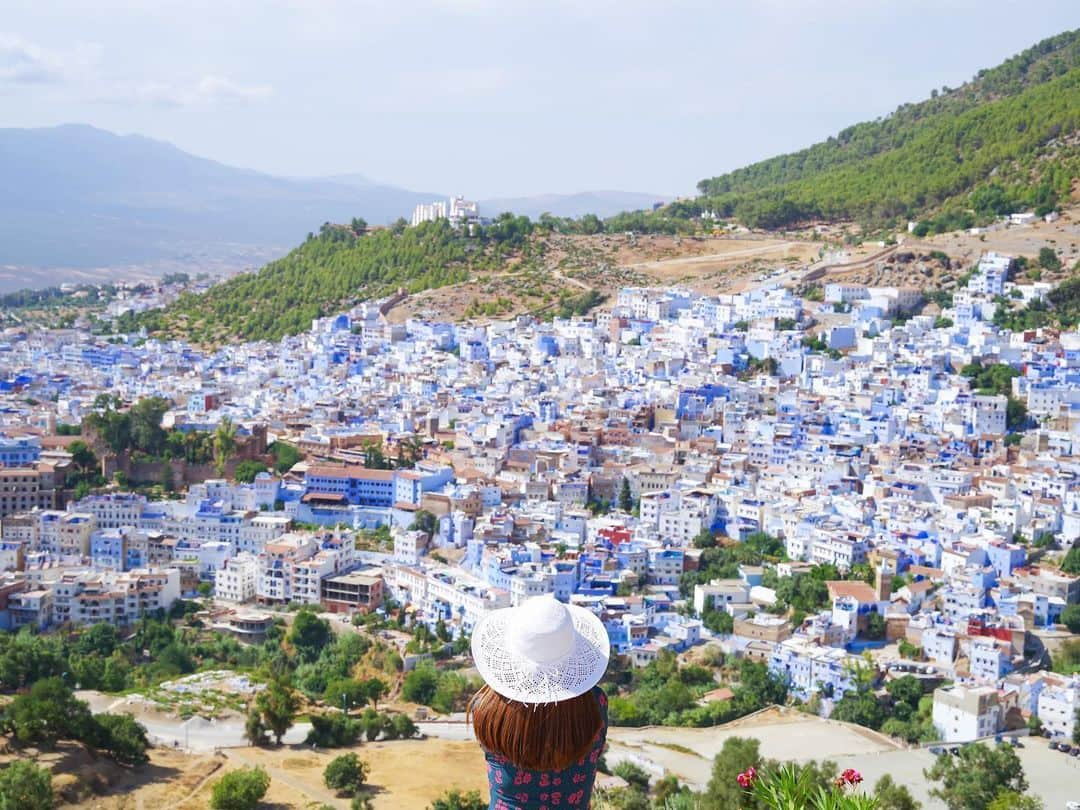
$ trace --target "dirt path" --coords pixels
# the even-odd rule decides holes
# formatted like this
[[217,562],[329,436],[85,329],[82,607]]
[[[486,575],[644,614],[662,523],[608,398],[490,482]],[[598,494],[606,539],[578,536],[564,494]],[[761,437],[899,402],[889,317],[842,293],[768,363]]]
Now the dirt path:
[[791,249],[802,245],[805,243],[790,241],[784,241],[760,247],[742,249],[728,252],[688,256],[676,258],[642,262],[622,265],[627,268],[646,271],[661,271],[676,267],[693,266],[699,264],[712,264]]
[[[201,779],[185,797],[165,807],[169,810],[179,810],[187,803],[195,798],[211,779],[219,775],[221,770],[221,763],[218,763],[217,767],[214,768]],[[140,799],[140,810],[142,804]]]

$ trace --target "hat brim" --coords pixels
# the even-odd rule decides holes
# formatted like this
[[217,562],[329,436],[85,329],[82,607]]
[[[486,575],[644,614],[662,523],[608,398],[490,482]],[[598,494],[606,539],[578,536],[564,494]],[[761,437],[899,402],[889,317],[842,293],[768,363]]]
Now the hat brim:
[[509,699],[525,703],[554,703],[580,696],[594,687],[604,675],[610,655],[610,644],[605,626],[595,614],[580,606],[567,605],[573,622],[575,639],[570,653],[562,660],[549,664],[540,664],[512,651],[507,644],[506,631],[517,615],[515,607],[491,611],[479,621],[474,629],[471,644],[474,661],[485,682],[497,693]]

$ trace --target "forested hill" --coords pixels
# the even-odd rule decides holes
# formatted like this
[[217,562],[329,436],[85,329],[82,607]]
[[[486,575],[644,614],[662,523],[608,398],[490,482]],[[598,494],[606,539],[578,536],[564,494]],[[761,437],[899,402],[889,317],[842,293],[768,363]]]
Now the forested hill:
[[224,339],[273,340],[310,329],[312,319],[341,311],[357,302],[389,294],[401,287],[413,292],[464,281],[478,271],[499,267],[509,255],[529,251],[529,219],[505,214],[471,238],[450,227],[445,220],[407,227],[403,219],[391,228],[368,230],[363,220],[354,220],[349,226],[327,224],[280,260],[270,263],[256,273],[239,275],[199,295],[185,294],[167,308],[121,318],[118,328],[126,331],[145,326],[151,333],[181,335],[203,343],[215,343]]
[[765,160],[697,184],[701,197],[672,204],[672,214],[692,215],[708,210],[738,219],[751,226],[773,228],[820,220],[854,220],[874,224],[933,216],[932,229],[963,227],[967,222],[1025,207],[1053,206],[1068,198],[1072,180],[1080,175],[1080,29],[1049,38],[996,67],[984,70],[962,87],[934,92],[926,101],[903,105],[886,118],[854,125],[823,142],[800,151]]

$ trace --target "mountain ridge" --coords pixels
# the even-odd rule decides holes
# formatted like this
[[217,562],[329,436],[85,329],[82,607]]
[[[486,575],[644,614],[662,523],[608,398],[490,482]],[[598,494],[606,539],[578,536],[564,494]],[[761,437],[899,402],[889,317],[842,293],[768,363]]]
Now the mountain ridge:
[[[1017,207],[1052,205],[1071,195],[1068,173],[1075,177],[1080,165],[1080,151],[1068,140],[1080,127],[1080,29],[1045,39],[996,66],[978,71],[971,81],[918,102],[902,104],[891,115],[849,126],[830,138],[794,152],[779,155],[698,182],[699,197],[672,205],[673,212],[692,217],[708,210],[756,227],[781,228],[821,220],[852,220],[875,225],[933,214],[940,217],[935,230],[965,227],[978,218],[999,215]],[[989,189],[981,198],[975,192]]]
[[[281,177],[194,155],[171,143],[137,134],[119,134],[78,122],[53,127],[0,129],[0,172],[10,193],[0,199],[0,266],[88,268],[221,256],[264,260],[267,252],[282,254],[326,221],[340,222],[360,217],[376,225],[409,216],[416,205],[447,197],[442,193],[406,189],[374,181],[359,172],[319,178]],[[576,195],[549,195],[557,215],[563,215],[558,202]],[[501,212],[482,202],[482,212],[493,215]],[[615,212],[611,201],[595,213]],[[578,197],[597,199],[594,192],[584,192]],[[515,198],[511,201],[523,205],[531,198]],[[653,195],[640,195],[633,199],[651,199]]]

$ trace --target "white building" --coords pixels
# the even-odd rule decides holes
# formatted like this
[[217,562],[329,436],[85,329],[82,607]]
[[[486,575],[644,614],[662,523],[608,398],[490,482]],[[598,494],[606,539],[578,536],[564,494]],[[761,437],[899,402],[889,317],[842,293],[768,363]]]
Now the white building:
[[997,690],[993,686],[957,684],[935,690],[932,717],[933,723],[945,743],[967,742],[994,735],[1002,728],[1003,714]]
[[1045,729],[1055,737],[1061,737],[1071,740],[1076,721],[1077,709],[1080,708],[1080,677],[1076,676],[1067,679],[1054,675],[1054,682],[1045,685],[1038,697],[1037,710],[1038,717]]
[[251,554],[242,553],[227,561],[221,569],[216,572],[215,583],[215,597],[221,600],[236,603],[243,603],[254,599],[256,595],[257,585],[261,572],[261,565],[259,559]]

